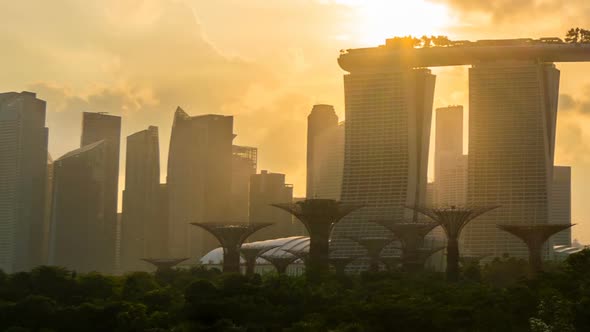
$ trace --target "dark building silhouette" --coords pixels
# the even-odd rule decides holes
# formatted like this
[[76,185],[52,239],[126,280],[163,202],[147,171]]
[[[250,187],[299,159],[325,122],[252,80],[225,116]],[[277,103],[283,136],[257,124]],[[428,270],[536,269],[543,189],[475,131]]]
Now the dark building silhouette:
[[46,102],[36,98],[36,94],[29,92],[0,93],[0,269],[9,273],[17,271],[27,270],[35,266],[45,263],[43,258],[46,250],[44,246],[45,214],[45,201],[48,146],[48,130],[45,126]]
[[203,230],[190,226],[189,222],[218,222],[229,217],[230,209],[232,182],[232,160],[233,116],[214,115],[190,116],[180,108],[176,109],[171,135],[168,163],[167,181],[169,197],[169,209],[170,215],[168,236],[169,250],[170,257],[200,257],[216,246],[215,238]]
[[261,230],[251,236],[251,241],[258,241],[293,236],[303,235],[301,228],[296,225],[291,215],[284,211],[274,208],[269,204],[284,202],[291,202],[293,199],[293,186],[285,183],[285,174],[273,173],[264,170],[259,174],[251,175],[250,186],[250,196],[249,219],[249,223],[271,222],[275,225]]
[[54,173],[51,236],[49,264],[58,265],[81,272],[97,271],[110,273],[114,263],[114,258],[109,250],[105,250],[105,243],[111,240],[112,232],[108,217],[105,213],[107,202],[106,198],[109,187],[109,147],[105,140],[90,144],[66,154],[54,162]]
[[[555,166],[553,170],[553,179],[551,188],[550,223],[553,224],[557,224],[568,225],[572,223],[571,212],[571,167],[567,166]],[[564,245],[568,247],[572,245],[571,232],[571,228],[567,228],[551,237],[553,245]]]
[[238,146],[234,145],[232,148],[232,189],[231,214],[230,219],[235,222],[248,222],[249,218],[249,194],[250,177],[257,173],[257,147]]
[[43,244],[42,242],[43,250],[43,257],[42,261],[46,264],[49,260],[50,231],[53,194],[53,186],[54,168],[53,166],[54,162],[51,156],[48,153],[47,160],[46,182],[45,191],[44,218],[43,233]]
[[159,219],[160,184],[159,145],[158,127],[151,126],[146,130],[140,131],[127,137],[126,165],[125,178],[125,189],[123,193],[123,210],[121,230],[121,267],[123,271],[134,270],[147,270],[148,266],[141,258],[165,257],[165,253],[160,244],[165,239],[166,219]]
[[314,105],[311,112],[308,117],[307,148],[307,177],[306,198],[314,198],[314,180],[316,176],[315,157],[316,141],[317,137],[326,131],[338,126],[338,117],[336,114],[332,105],[318,104],[320,105]]
[[121,117],[117,116],[109,115],[105,113],[95,113],[83,112],[82,126],[81,147],[100,141],[104,140],[106,153],[105,158],[106,177],[105,181],[104,206],[105,233],[104,246],[102,249],[111,259],[104,268],[108,271],[114,271],[115,265],[116,245],[118,193],[119,171],[120,142],[121,136]]

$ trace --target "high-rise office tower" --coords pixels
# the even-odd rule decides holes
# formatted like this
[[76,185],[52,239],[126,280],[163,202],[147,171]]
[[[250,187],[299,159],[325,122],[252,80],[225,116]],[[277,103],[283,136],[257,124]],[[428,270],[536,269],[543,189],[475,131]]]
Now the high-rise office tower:
[[147,129],[133,134],[127,137],[125,188],[123,192],[123,211],[121,229],[121,268],[126,271],[133,270],[147,270],[150,266],[139,259],[146,258],[163,258],[165,253],[161,245],[167,233],[161,231],[166,227],[166,220],[158,219],[160,187],[159,144],[158,128],[152,125]]
[[170,217],[169,224],[169,251],[170,257],[200,257],[218,245],[216,240],[210,235],[196,227],[190,226],[189,222],[226,222],[230,215],[229,205],[231,200],[232,162],[233,116],[214,115],[190,116],[179,107],[175,113],[170,142],[167,179]]
[[[571,167],[567,166],[555,166],[553,170],[553,178],[551,190],[550,217],[550,223],[559,224],[571,224]],[[552,245],[562,245],[571,246],[572,242],[571,235],[571,229],[567,229],[556,234],[552,238]]]
[[250,177],[257,172],[257,148],[253,147],[241,146],[234,145],[232,148],[232,187],[231,214],[230,218],[232,222],[242,222],[247,223],[249,219],[249,191]]
[[312,198],[319,198],[340,200],[341,192],[344,155],[344,142],[345,126],[344,122],[336,126],[330,127],[315,136],[312,148],[307,154],[313,154],[312,159],[311,171],[312,176],[308,190]]
[[435,157],[434,169],[435,173],[435,190],[434,203],[438,206],[465,205],[466,201],[467,179],[467,156],[463,155],[463,106],[450,106],[436,109],[436,126],[435,149],[434,153]]
[[49,264],[62,266],[81,272],[97,271],[110,273],[114,266],[115,257],[111,256],[111,252],[105,250],[105,243],[110,240],[112,230],[105,213],[107,203],[106,196],[109,185],[109,147],[106,141],[102,140],[70,152],[54,161],[54,173],[50,249]]
[[108,257],[111,257],[103,268],[106,271],[114,270],[114,264],[115,256],[117,217],[119,169],[120,146],[121,132],[121,117],[117,116],[109,115],[105,113],[97,113],[83,112],[82,126],[81,147],[100,141],[104,140],[106,152],[105,161],[106,172],[104,204],[105,227],[106,235],[103,249]]
[[270,222],[275,224],[254,234],[249,240],[256,241],[299,235],[302,235],[290,214],[270,205],[274,203],[290,203],[293,199],[293,186],[285,183],[285,174],[273,173],[264,170],[259,174],[251,175],[250,188],[250,200],[249,217],[250,223]]
[[469,131],[468,188],[467,200],[470,205],[479,206],[498,205],[502,207],[480,217],[469,225],[463,233],[465,249],[475,255],[489,254],[500,255],[505,253],[519,257],[527,257],[527,249],[519,239],[497,228],[495,224],[547,224],[549,220],[549,208],[554,158],[555,134],[560,73],[552,63],[532,61],[513,61],[481,62],[473,65],[469,73],[470,102]]
[[314,180],[316,177],[316,168],[313,166],[317,164],[315,160],[316,154],[315,149],[317,145],[316,142],[318,136],[330,129],[338,126],[338,117],[336,114],[332,105],[318,104],[320,105],[314,105],[311,112],[308,117],[307,148],[307,179],[306,196],[309,198],[314,198]]
[[45,250],[43,244],[45,213],[45,198],[48,146],[48,130],[45,126],[46,102],[36,98],[36,94],[29,92],[0,93],[0,269],[8,273],[25,270],[44,263],[43,257]]
[[[347,70],[351,72],[344,77],[346,114],[344,167],[341,200],[346,203],[351,202],[364,204],[364,208],[352,214],[336,225],[334,232],[336,238],[343,236],[361,236],[382,235],[385,229],[366,221],[388,219],[401,220],[415,217],[404,205],[424,205],[426,198],[427,172],[429,141],[435,78],[428,69],[416,69],[397,67],[386,67],[372,68],[350,66]],[[352,249],[351,241],[338,241],[334,243],[336,250]]]
[[42,243],[43,249],[43,262],[46,263],[49,261],[50,229],[51,225],[51,218],[53,195],[53,185],[54,169],[53,165],[54,161],[49,153],[47,156],[47,165],[46,178],[45,195],[44,214],[43,237]]

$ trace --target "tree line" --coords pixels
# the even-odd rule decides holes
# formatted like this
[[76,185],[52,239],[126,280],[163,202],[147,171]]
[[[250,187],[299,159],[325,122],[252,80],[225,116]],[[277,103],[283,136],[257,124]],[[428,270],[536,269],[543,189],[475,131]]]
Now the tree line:
[[547,332],[590,331],[590,249],[570,256],[564,263],[552,263],[542,275],[533,280],[526,279],[527,265],[523,260],[508,257],[498,258],[481,267],[475,263],[466,263],[461,270],[461,281],[449,284],[442,275],[434,272],[409,273],[401,271],[392,271],[343,276],[330,273],[324,276],[320,283],[309,283],[304,276],[292,277],[273,274],[248,276],[237,274],[222,274],[218,271],[195,267],[191,269],[165,270],[154,273],[136,272],[120,276],[109,276],[96,273],[79,274],[60,267],[41,266],[31,271],[9,274],[0,273],[0,330],[11,332],[44,331],[149,331],[153,332],[224,331],[426,331],[520,331]]

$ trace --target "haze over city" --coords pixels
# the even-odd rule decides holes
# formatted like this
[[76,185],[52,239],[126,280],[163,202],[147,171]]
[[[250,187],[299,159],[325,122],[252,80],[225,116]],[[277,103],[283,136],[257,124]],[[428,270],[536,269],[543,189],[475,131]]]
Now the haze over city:
[[239,330],[298,331],[585,331],[589,329],[590,217],[590,85],[590,2],[579,0],[470,1],[456,0],[369,1],[353,0],[202,1],[198,0],[0,1],[0,315],[0,331],[235,331]]
[[[0,3],[1,30],[0,39],[5,46],[1,64],[0,91],[34,91],[48,103],[47,125],[51,130],[49,151],[55,158],[78,146],[82,111],[103,112],[123,116],[122,137],[151,125],[159,125],[163,180],[173,112],[178,105],[192,115],[214,113],[235,115],[236,144],[258,146],[260,168],[285,173],[297,196],[305,194],[305,118],[314,103],[333,104],[341,119],[344,114],[342,72],[335,60],[340,49],[381,44],[387,37],[409,35],[448,35],[452,40],[558,36],[572,26],[581,25],[589,18],[590,5],[583,1],[512,2],[462,1],[299,1],[274,1],[270,5],[264,1],[147,1],[90,1],[82,3],[67,1],[40,3],[25,1]],[[588,63],[564,64],[558,66],[562,73],[559,118],[557,130],[556,165],[572,165],[572,219],[580,224],[573,230],[574,237],[585,243],[590,242],[590,228],[582,221],[590,217],[584,198],[590,196],[590,150],[588,146],[590,127],[587,93],[590,87],[586,72],[590,67]],[[465,105],[468,114],[467,67],[433,68],[437,78],[434,106]]]

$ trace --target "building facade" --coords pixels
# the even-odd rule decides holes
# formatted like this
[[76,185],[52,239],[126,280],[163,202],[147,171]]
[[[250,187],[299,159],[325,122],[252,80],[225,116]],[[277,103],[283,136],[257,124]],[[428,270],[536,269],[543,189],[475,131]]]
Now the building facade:
[[45,126],[46,106],[45,101],[38,99],[35,93],[27,92],[0,93],[0,269],[8,273],[19,271],[28,270],[38,265],[46,263],[44,259],[46,252],[44,237],[44,232],[46,228],[45,209],[48,145],[48,130]]
[[455,205],[462,206],[466,204],[467,179],[467,156],[463,154],[463,106],[450,106],[436,109],[436,131],[434,157],[435,184],[434,201],[435,205],[440,206],[448,206]]
[[54,161],[54,174],[50,248],[49,263],[82,272],[98,271],[104,273],[111,273],[114,263],[114,258],[109,251],[105,251],[105,243],[110,240],[112,230],[105,213],[107,203],[109,165],[109,147],[105,140],[90,144],[66,154]]
[[[415,215],[403,206],[424,204],[426,200],[428,155],[435,77],[428,69],[415,69],[395,67],[384,67],[366,69],[361,67],[344,76],[346,116],[344,164],[341,200],[346,203],[360,203],[365,205],[362,209],[349,215],[336,225],[333,234],[336,239],[351,236],[367,236],[382,235],[385,229],[367,221],[389,219],[402,221]],[[348,241],[334,241],[334,250],[354,251],[362,249]]]
[[336,115],[333,105],[319,104],[313,106],[312,110],[308,117],[307,140],[307,170],[306,193],[306,197],[310,198],[314,198],[316,186],[314,185],[317,181],[317,166],[318,162],[315,158],[318,156],[317,147],[322,147],[323,146],[322,142],[317,141],[319,136],[328,131],[338,126],[338,116]]
[[[572,224],[571,209],[571,167],[567,166],[555,166],[553,170],[553,178],[551,190],[550,217],[550,223],[561,224]],[[563,245],[569,247],[572,245],[571,228],[555,234],[552,238],[552,245]]]
[[105,228],[106,232],[103,250],[111,259],[104,268],[108,271],[114,271],[115,267],[116,243],[116,234],[118,206],[119,165],[121,132],[121,117],[117,116],[109,115],[105,113],[97,113],[83,112],[82,126],[81,147],[100,141],[104,141],[106,152],[106,158],[105,163],[106,171],[104,204]]
[[169,221],[168,240],[170,257],[200,257],[217,245],[217,241],[210,235],[196,227],[190,225],[189,222],[226,222],[230,215],[229,205],[231,201],[232,165],[233,116],[213,115],[190,116],[179,107],[175,113],[170,142],[168,162],[167,187],[169,198]]
[[344,122],[326,129],[322,132],[315,136],[312,151],[307,152],[313,154],[311,167],[313,176],[310,182],[311,187],[308,193],[310,194],[309,198],[319,198],[340,200],[341,196],[342,179],[344,158],[344,145],[345,125]]
[[148,270],[149,265],[139,259],[145,258],[159,258],[165,256],[165,248],[160,245],[165,241],[167,224],[165,219],[159,219],[160,165],[159,142],[158,127],[151,126],[147,129],[133,134],[127,137],[125,181],[125,189],[123,193],[123,202],[121,230],[121,267],[122,271]]
[[251,175],[250,186],[250,198],[249,219],[250,223],[267,222],[275,223],[273,225],[257,232],[250,237],[248,241],[260,241],[280,237],[284,237],[301,235],[301,228],[297,227],[296,223],[293,219],[290,214],[270,205],[276,203],[288,203],[293,201],[293,186],[285,183],[285,174],[273,173],[264,170],[259,174]]
[[250,179],[252,175],[256,174],[257,170],[257,148],[253,147],[241,146],[234,145],[232,148],[232,190],[231,213],[230,218],[232,222],[242,222],[247,223],[249,219],[249,191]]
[[505,254],[518,257],[527,257],[527,250],[522,241],[504,231],[497,229],[496,224],[547,224],[549,220],[549,208],[554,157],[555,134],[560,73],[553,64],[533,61],[497,61],[474,64],[469,72],[470,104],[469,135],[468,186],[467,203],[477,206],[499,205],[499,208],[476,219],[463,231],[464,249],[475,255],[491,254],[498,256]]

